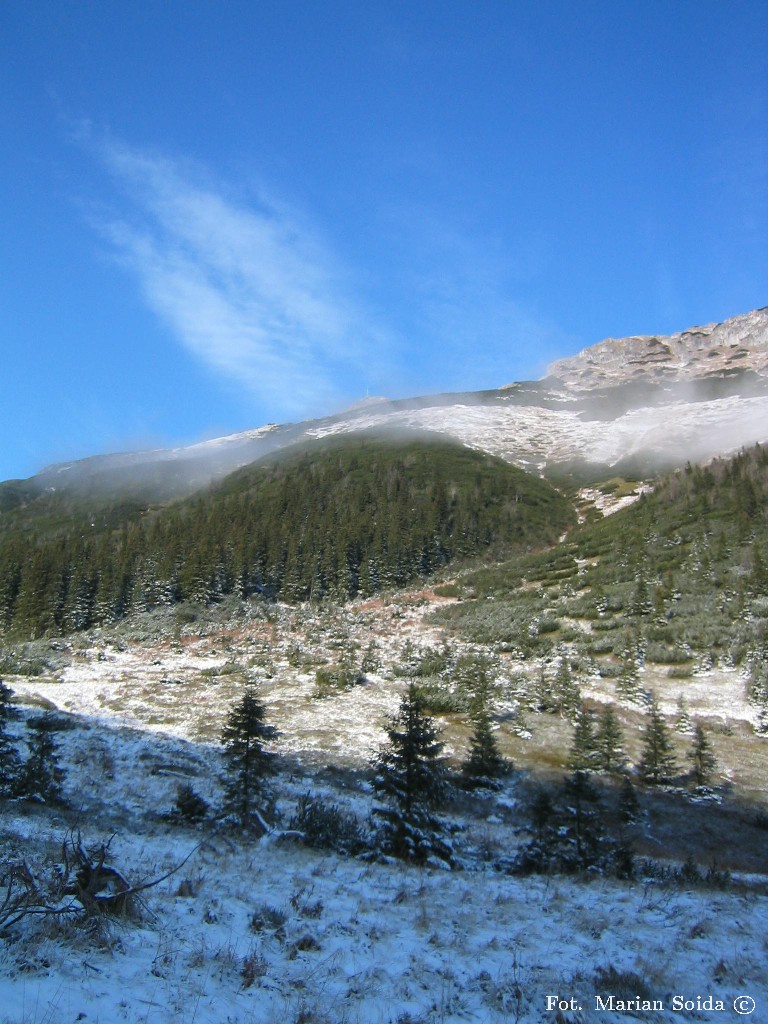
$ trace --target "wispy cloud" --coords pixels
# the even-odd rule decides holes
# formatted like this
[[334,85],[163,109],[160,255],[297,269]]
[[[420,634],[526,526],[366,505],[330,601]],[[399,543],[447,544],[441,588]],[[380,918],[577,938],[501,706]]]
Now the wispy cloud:
[[329,249],[300,215],[262,192],[246,203],[229,198],[224,188],[200,182],[203,174],[163,157],[111,143],[100,145],[99,153],[130,205],[101,225],[124,263],[137,278],[149,306],[162,318],[179,341],[206,365],[248,390],[276,415],[292,416],[327,410],[363,388],[369,376],[371,359],[385,359],[389,339],[364,316],[345,288],[345,277]]
[[[308,219],[264,189],[249,189],[245,198],[219,179],[212,182],[206,169],[110,140],[96,141],[88,125],[81,134],[118,185],[119,202],[98,220],[114,251],[138,283],[145,300],[178,341],[205,366],[255,398],[261,415],[284,420],[331,412],[369,390],[397,397],[411,393],[493,387],[543,371],[547,363],[567,347],[559,329],[517,298],[542,258],[536,239],[512,251],[504,239],[478,235],[423,207],[396,213],[391,223],[396,240],[374,274],[387,298],[373,306],[362,300],[367,280],[365,268],[354,272],[345,267]],[[392,329],[371,309],[385,307],[397,328]]]

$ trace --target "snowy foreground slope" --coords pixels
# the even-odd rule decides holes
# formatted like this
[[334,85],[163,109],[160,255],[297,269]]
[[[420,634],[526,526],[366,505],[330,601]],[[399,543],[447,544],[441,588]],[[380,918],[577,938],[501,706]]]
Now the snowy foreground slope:
[[[369,781],[360,768],[385,737],[381,725],[396,706],[403,683],[389,672],[407,637],[417,643],[439,639],[419,600],[335,611],[326,622],[300,609],[208,629],[208,634],[144,637],[94,636],[57,649],[62,663],[54,673],[6,680],[31,710],[42,703],[68,711],[70,728],[57,733],[69,810],[9,804],[0,818],[0,852],[51,868],[61,860],[61,843],[72,828],[80,829],[86,845],[111,841],[110,861],[134,884],[180,869],[142,896],[137,916],[78,927],[48,919],[25,920],[0,947],[0,1024],[68,1024],[74,1022],[165,1024],[407,1024],[489,1022],[735,1021],[754,998],[757,1021],[768,1013],[768,900],[765,875],[738,875],[728,891],[666,885],[648,878],[626,883],[605,878],[517,877],[499,870],[523,840],[522,772],[510,776],[499,793],[464,797],[445,818],[463,870],[449,871],[347,858],[269,836],[260,840],[222,831],[175,826],[166,819],[180,782],[189,782],[213,804],[221,795],[221,763],[217,740],[225,711],[243,683],[231,666],[247,662],[251,678],[259,679],[271,719],[280,723],[283,768],[276,783],[278,819],[285,828],[301,797],[309,791],[365,819],[373,804]],[[366,686],[322,700],[312,699],[312,674],[300,662],[302,644],[329,655],[340,642],[376,636],[382,664]],[[734,688],[724,703],[702,677],[696,710],[716,718],[747,713]],[[517,761],[529,740],[507,736]],[[448,753],[457,752],[462,733],[448,729]],[[700,837],[692,831],[686,847],[696,855]]]
[[[746,996],[757,1000],[760,1020],[768,991],[765,955],[766,897],[747,894],[672,892],[641,884],[511,878],[486,871],[444,872],[358,862],[274,844],[237,844],[221,838],[206,841],[178,875],[148,897],[141,921],[112,926],[96,943],[86,935],[58,935],[50,926],[20,948],[3,947],[0,1019],[9,1024],[81,1021],[205,1024],[278,1022],[332,1024],[405,1022],[616,1021],[622,1014],[595,1011],[595,993],[613,991],[626,999],[638,996],[663,1002],[664,1009],[632,1016],[649,1020],[734,1020],[733,1001]],[[198,837],[156,829],[120,838],[114,853],[142,873],[160,872],[187,854]],[[675,1012],[675,995],[691,1000],[711,998],[725,1002],[726,1012]],[[555,995],[584,1009],[559,1015],[547,1009],[547,997]],[[248,924],[258,914],[281,925],[255,929]],[[29,820],[6,822],[5,829],[38,826]]]

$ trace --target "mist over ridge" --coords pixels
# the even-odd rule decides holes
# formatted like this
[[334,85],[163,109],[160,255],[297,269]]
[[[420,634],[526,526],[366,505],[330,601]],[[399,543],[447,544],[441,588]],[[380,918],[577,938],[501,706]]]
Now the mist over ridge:
[[554,362],[542,380],[517,382],[486,390],[425,395],[401,399],[367,397],[338,413],[296,423],[271,424],[189,445],[99,456],[49,466],[24,483],[5,484],[0,507],[30,494],[73,489],[88,492],[145,492],[148,499],[181,497],[275,451],[336,434],[375,429],[380,433],[434,432],[538,473],[545,473],[549,467],[578,460],[613,467],[629,459],[651,470],[724,455],[768,438],[768,306],[718,324],[691,328],[674,335],[606,339],[569,358]]

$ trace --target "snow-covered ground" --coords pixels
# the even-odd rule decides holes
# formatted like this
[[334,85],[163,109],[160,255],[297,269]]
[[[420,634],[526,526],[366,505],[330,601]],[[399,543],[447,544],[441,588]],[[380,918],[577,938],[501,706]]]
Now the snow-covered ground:
[[[113,922],[93,932],[48,920],[27,920],[0,945],[0,1024],[68,1024],[72,1022],[163,1024],[446,1024],[551,1021],[555,1024],[736,1020],[735,1000],[755,999],[757,1021],[768,1013],[768,901],[765,876],[743,879],[731,891],[667,888],[654,881],[515,877],[493,869],[523,840],[518,774],[511,777],[500,794],[481,798],[452,814],[465,870],[449,872],[347,858],[286,842],[171,826],[165,819],[180,783],[189,782],[212,804],[221,797],[218,737],[227,711],[247,681],[258,680],[270,719],[279,722],[287,767],[277,783],[281,823],[286,825],[303,793],[322,795],[365,820],[371,809],[370,787],[358,771],[378,748],[404,683],[393,670],[407,642],[438,648],[444,637],[424,616],[436,600],[427,592],[399,600],[363,602],[321,617],[300,609],[279,609],[195,635],[195,626],[142,641],[104,632],[59,652],[61,667],[45,676],[6,678],[18,697],[33,705],[42,702],[76,715],[76,728],[58,733],[71,811],[5,807],[0,822],[0,853],[31,863],[55,863],[68,828],[80,827],[86,843],[102,843],[114,834],[109,855],[131,882],[157,878],[192,854],[177,873],[144,894],[138,920]],[[674,681],[660,670],[655,683],[665,713],[674,721],[683,691],[690,714],[748,731],[742,678],[733,670]],[[358,659],[372,639],[381,663],[364,685],[318,700],[313,666],[303,656],[334,662],[352,648]],[[549,729],[550,743],[569,742],[570,725],[552,716],[539,716],[532,739],[514,739],[532,750]],[[657,1002],[657,1009],[596,1009],[596,994]],[[613,693],[613,683],[595,678],[585,683],[585,697],[598,701]],[[745,738],[718,735],[718,755]]]
[[[25,944],[7,945],[1,950],[0,1019],[6,1024],[86,1021],[104,1024],[128,1020],[132,1024],[237,1024],[271,1022],[333,1024],[388,1024],[414,1022],[598,1021],[613,1024],[625,1015],[595,1010],[595,995],[661,1000],[664,1010],[630,1015],[636,1021],[735,1020],[734,1001],[755,998],[760,1021],[768,1000],[765,948],[765,896],[664,891],[640,884],[511,878],[486,872],[451,873],[358,862],[279,845],[238,845],[215,839],[202,846],[183,871],[148,897],[140,921],[113,925],[95,948],[83,935],[42,934]],[[141,870],[160,870],[186,855],[195,838],[183,836],[123,837],[114,852]],[[692,999],[722,1000],[727,1012],[674,1012],[674,996]],[[550,995],[584,1008],[558,1016],[547,1009]]]
[[[0,1023],[5,1024],[116,1024],[260,1024],[266,1022],[345,1024],[583,1021],[615,1024],[623,1015],[595,1010],[595,995],[657,1000],[664,1008],[630,1017],[648,1021],[734,1020],[734,1000],[753,997],[763,1014],[768,1004],[768,971],[765,954],[768,899],[762,889],[721,892],[669,889],[653,883],[507,876],[477,861],[456,872],[360,861],[281,842],[174,827],[162,821],[180,777],[213,772],[213,754],[200,747],[129,730],[88,729],[60,734],[69,770],[67,793],[82,794],[85,806],[78,819],[86,842],[101,843],[115,832],[110,859],[133,883],[159,877],[192,855],[175,875],[144,893],[137,917],[90,930],[51,920],[28,920],[0,948]],[[54,860],[68,824],[57,811],[17,814],[7,808],[0,829],[1,846],[35,864],[45,851]],[[516,842],[514,781],[491,814],[486,807],[461,819],[461,843],[506,853]],[[280,783],[285,812],[314,779],[299,774]],[[721,1000],[727,1011],[676,1012],[673,998]],[[359,811],[366,805],[365,789],[353,786],[346,795],[322,790]],[[550,996],[583,1008],[558,1014]],[[108,756],[109,771],[98,773]]]

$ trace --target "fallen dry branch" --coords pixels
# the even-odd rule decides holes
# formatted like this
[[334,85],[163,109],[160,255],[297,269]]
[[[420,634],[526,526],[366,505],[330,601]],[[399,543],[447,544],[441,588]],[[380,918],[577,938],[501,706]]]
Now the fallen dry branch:
[[202,845],[197,843],[185,858],[159,877],[132,885],[121,871],[110,862],[110,849],[114,836],[90,850],[85,846],[80,830],[65,834],[61,847],[62,853],[61,864],[56,867],[53,879],[47,882],[36,876],[26,862],[0,864],[0,935],[6,932],[25,918],[36,916],[57,917],[69,915],[90,918],[100,915],[123,916],[133,909],[134,900],[143,892],[155,887],[179,871]]

